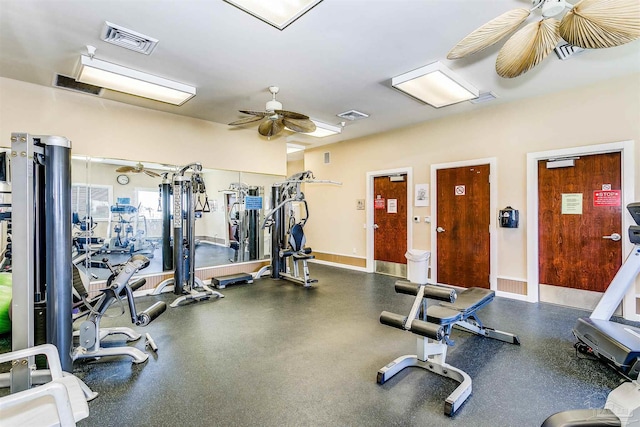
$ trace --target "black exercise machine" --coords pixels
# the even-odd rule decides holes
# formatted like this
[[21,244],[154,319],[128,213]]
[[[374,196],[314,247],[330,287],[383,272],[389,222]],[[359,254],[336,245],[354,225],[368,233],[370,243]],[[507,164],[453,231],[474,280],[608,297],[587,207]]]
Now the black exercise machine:
[[[494,291],[481,288],[468,288],[458,294],[454,289],[446,286],[429,284],[422,285],[402,280],[395,283],[396,293],[415,295],[414,303],[408,316],[383,311],[380,316],[380,323],[419,335],[417,342],[417,354],[399,357],[379,370],[377,376],[377,383],[383,384],[400,371],[408,367],[418,367],[455,380],[461,384],[445,400],[444,411],[445,415],[452,416],[472,393],[472,380],[465,372],[446,363],[447,347],[454,344],[449,335],[455,327],[474,334],[518,345],[520,344],[519,338],[513,334],[496,330],[484,326],[477,315],[477,311],[491,302],[495,295]],[[428,299],[437,303],[428,304]]]
[[101,347],[101,340],[108,336],[119,334],[127,336],[127,341],[135,341],[142,337],[139,333],[129,328],[121,327],[101,328],[100,321],[105,316],[108,309],[117,303],[121,304],[122,314],[124,314],[124,300],[128,306],[132,323],[138,326],[146,326],[164,312],[168,306],[163,302],[157,302],[142,312],[137,312],[134,300],[133,292],[143,286],[147,281],[143,278],[129,284],[131,277],[138,271],[147,267],[150,262],[148,258],[139,254],[131,257],[127,262],[115,269],[104,259],[105,264],[111,269],[112,273],[107,282],[107,286],[97,297],[89,298],[82,272],[74,265],[73,274],[73,282],[74,288],[80,300],[75,306],[79,312],[75,319],[87,316],[86,320],[81,323],[79,330],[73,335],[79,338],[79,344],[72,353],[72,360],[124,355],[132,357],[134,363],[141,363],[146,361],[149,355],[136,348],[128,346],[117,346]]
[[[310,278],[308,265],[307,261],[314,258],[311,248],[305,246],[304,227],[309,217],[309,212],[307,202],[300,186],[306,183],[325,183],[341,185],[341,183],[328,180],[316,180],[311,170],[292,175],[285,182],[273,184],[272,188],[271,209],[265,216],[262,228],[269,227],[271,232],[271,277],[277,279],[282,278],[302,285],[307,288],[318,281]],[[294,203],[304,207],[304,216],[301,212],[301,218],[296,221],[293,208]],[[299,263],[302,263],[302,272],[300,272]],[[290,261],[289,266],[286,261]]]
[[596,426],[640,426],[640,328],[627,324],[615,322],[611,318],[622,301],[627,291],[635,286],[635,280],[640,272],[640,202],[628,204],[627,208],[636,224],[629,227],[629,239],[635,246],[614,278],[589,318],[580,318],[572,331],[578,341],[575,345],[576,349],[582,353],[594,356],[613,368],[629,380],[621,385],[610,393],[603,409],[589,409],[566,411],[550,416],[542,426],[549,427]]

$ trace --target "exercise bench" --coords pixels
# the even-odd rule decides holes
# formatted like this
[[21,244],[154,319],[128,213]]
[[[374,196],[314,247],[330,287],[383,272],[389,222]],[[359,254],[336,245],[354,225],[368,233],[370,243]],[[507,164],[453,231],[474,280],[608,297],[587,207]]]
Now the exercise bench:
[[[377,383],[383,384],[397,373],[408,367],[418,367],[452,379],[461,384],[445,399],[444,414],[452,417],[470,395],[472,390],[472,380],[465,372],[446,363],[447,347],[453,345],[450,335],[454,327],[482,336],[518,345],[520,344],[519,338],[512,334],[489,328],[483,325],[477,315],[477,311],[491,302],[495,296],[495,291],[481,288],[470,288],[458,293],[452,288],[440,285],[427,284],[423,285],[405,281],[397,281],[395,285],[396,292],[415,296],[414,303],[408,316],[383,311],[380,316],[380,323],[419,335],[417,341],[417,354],[401,356],[379,370],[377,374]],[[428,300],[436,302],[428,305]]]

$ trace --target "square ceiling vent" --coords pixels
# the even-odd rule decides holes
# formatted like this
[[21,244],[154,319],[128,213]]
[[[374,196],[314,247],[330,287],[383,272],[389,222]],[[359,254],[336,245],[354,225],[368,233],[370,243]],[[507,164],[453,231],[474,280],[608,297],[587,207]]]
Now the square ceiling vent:
[[157,39],[153,38],[115,24],[106,21],[101,35],[101,39],[106,42],[112,44],[131,50],[148,55],[152,53],[158,43]]
[[360,112],[356,110],[350,110],[345,112],[337,114],[338,117],[352,121],[368,118],[369,116],[368,114]]

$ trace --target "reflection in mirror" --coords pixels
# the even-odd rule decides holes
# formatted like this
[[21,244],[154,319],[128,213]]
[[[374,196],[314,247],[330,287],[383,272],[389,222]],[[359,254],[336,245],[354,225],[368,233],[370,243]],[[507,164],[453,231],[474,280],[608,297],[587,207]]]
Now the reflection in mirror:
[[[108,266],[121,264],[134,254],[142,254],[151,259],[149,266],[139,274],[159,273],[171,267],[172,263],[163,262],[163,254],[171,254],[171,246],[162,246],[166,241],[163,237],[163,182],[172,183],[173,175],[180,167],[155,163],[72,156],[72,201],[74,248],[74,262],[83,268],[93,280],[104,280],[111,274]],[[195,267],[200,268],[268,258],[270,237],[259,225],[270,202],[265,197],[273,183],[281,181],[283,177],[279,176],[210,169],[202,170],[206,189],[205,193],[195,195],[194,200],[196,213],[195,232]],[[209,208],[200,210],[198,203]],[[164,185],[165,191],[172,186]]]

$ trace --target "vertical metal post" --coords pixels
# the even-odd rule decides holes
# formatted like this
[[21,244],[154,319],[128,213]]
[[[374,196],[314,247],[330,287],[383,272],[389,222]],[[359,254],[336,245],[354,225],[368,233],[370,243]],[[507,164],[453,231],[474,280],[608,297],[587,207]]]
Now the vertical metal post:
[[[271,227],[271,278],[280,278],[280,274],[283,270],[284,264],[279,252],[281,248],[283,238],[282,236],[284,231],[282,225],[283,218],[282,209],[273,212],[273,223]],[[279,204],[281,196],[281,187],[277,185],[272,186],[271,209],[273,210]]]
[[185,195],[185,206],[187,209],[185,223],[187,228],[186,233],[187,239],[187,243],[185,259],[185,271],[187,274],[186,279],[187,285],[190,291],[194,288],[195,282],[195,219],[195,201],[194,192],[196,187],[194,179],[199,178],[199,175],[193,174],[191,180],[186,182],[188,188]]
[[174,259],[174,294],[179,295],[183,294],[185,276],[184,265],[184,231],[183,227],[184,207],[184,194],[186,178],[181,175],[176,175],[173,181],[173,243],[174,247],[173,251]]
[[173,269],[173,255],[171,247],[171,207],[170,203],[171,197],[171,184],[166,177],[161,185],[161,196],[162,218],[162,249],[163,271],[168,271]]
[[61,364],[63,371],[72,371],[72,361],[71,356],[72,344],[72,266],[71,249],[72,245],[71,218],[71,142],[65,138],[54,136],[42,136],[39,142],[44,145],[45,159],[45,214],[46,241],[44,249],[46,260],[47,338],[47,342],[56,346],[60,355]]
[[[12,192],[12,299],[11,307],[12,313],[12,347],[14,351],[28,348],[34,346],[34,311],[35,263],[34,256],[35,252],[34,199],[34,156],[38,149],[33,145],[31,136],[25,133],[11,133],[11,170]],[[29,367],[33,363],[32,359],[15,365],[11,368],[11,389],[12,393],[29,389],[31,385]]]
[[[248,211],[248,224],[249,260],[256,260],[261,258],[260,252],[261,244],[261,231],[259,225],[259,219],[260,209],[253,209]],[[248,196],[261,196],[259,187],[250,187],[248,190]],[[245,208],[246,210],[246,203]]]

